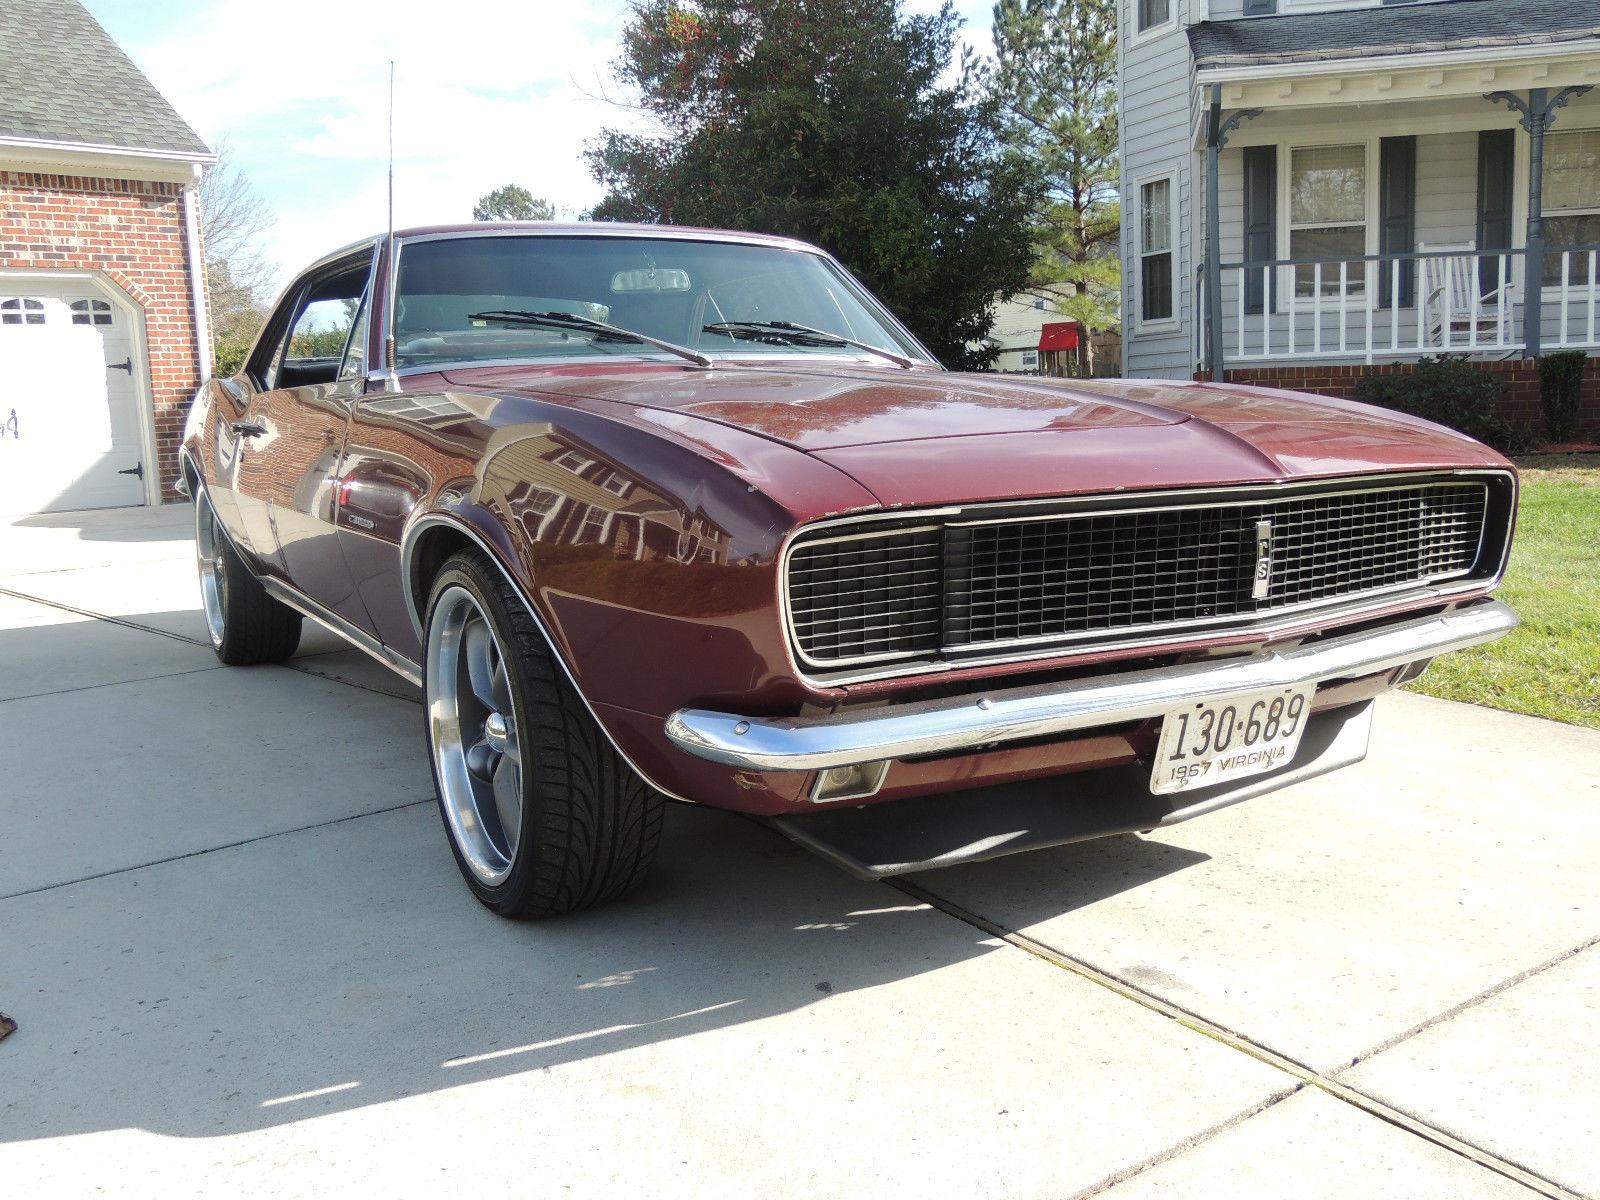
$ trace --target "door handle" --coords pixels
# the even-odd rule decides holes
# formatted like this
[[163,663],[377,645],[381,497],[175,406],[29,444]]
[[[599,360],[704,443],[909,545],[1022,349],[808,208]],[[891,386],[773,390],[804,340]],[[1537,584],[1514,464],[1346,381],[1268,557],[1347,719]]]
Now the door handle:
[[230,422],[230,430],[242,437],[255,437],[264,435],[267,431],[265,425],[257,421],[247,420]]

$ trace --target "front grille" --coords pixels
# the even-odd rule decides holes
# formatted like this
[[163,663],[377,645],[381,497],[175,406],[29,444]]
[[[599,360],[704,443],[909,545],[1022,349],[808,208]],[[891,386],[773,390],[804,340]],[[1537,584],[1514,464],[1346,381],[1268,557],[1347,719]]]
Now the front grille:
[[[789,554],[787,586],[794,639],[806,662],[820,666],[965,653],[1008,644],[1107,637],[1156,629],[1238,622],[1290,608],[1403,588],[1469,574],[1479,560],[1491,497],[1486,482],[1453,480],[1359,489],[1330,483],[1323,490],[1242,500],[1162,504],[1159,496],[1118,500],[1122,507],[982,519],[962,514],[943,522],[862,534],[801,536]],[[1258,567],[1268,577],[1264,597],[1256,586]]]

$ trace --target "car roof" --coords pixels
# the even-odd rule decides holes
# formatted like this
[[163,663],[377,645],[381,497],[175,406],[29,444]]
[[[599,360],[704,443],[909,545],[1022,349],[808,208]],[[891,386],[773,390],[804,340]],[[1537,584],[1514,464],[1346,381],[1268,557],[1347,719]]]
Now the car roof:
[[395,230],[395,237],[400,240],[457,235],[516,234],[674,238],[750,243],[817,252],[819,248],[809,243],[788,237],[762,233],[684,226],[600,221],[567,222],[545,221],[507,222],[480,222],[416,226]]

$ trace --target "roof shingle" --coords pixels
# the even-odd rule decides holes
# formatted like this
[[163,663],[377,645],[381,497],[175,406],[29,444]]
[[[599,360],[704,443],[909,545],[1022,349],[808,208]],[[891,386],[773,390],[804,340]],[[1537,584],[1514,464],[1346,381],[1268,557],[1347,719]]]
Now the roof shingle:
[[1535,45],[1600,38],[1600,5],[1594,0],[1446,0],[1440,3],[1412,4],[1199,23],[1187,30],[1192,52],[1198,67],[1259,65],[1514,45]]
[[205,144],[77,0],[0,0],[0,136],[200,155],[210,154]]

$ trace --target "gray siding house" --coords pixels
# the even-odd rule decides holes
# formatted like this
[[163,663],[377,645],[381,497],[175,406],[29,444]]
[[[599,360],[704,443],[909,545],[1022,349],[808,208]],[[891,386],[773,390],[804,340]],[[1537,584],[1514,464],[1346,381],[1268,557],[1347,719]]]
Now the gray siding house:
[[1337,365],[1407,362],[1446,351],[1512,361],[1557,348],[1600,349],[1600,59],[1600,0],[1121,0],[1119,49],[1124,213],[1124,373],[1184,378],[1208,370],[1287,384]]

